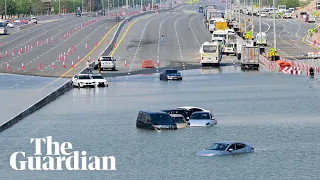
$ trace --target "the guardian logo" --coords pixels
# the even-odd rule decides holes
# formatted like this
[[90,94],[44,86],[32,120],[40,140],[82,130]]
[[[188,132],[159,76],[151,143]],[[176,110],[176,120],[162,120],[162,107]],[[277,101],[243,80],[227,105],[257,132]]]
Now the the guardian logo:
[[[72,151],[72,144],[69,142],[63,142],[61,145],[57,142],[52,142],[52,138],[53,137],[49,136],[45,138],[31,138],[30,143],[35,143],[35,152],[33,156],[26,157],[26,152],[15,152],[11,155],[10,160],[10,166],[15,170],[71,170],[116,170],[116,161],[114,156],[108,156],[100,157],[94,156],[86,157],[86,151],[81,151],[81,153],[78,151]],[[46,153],[43,154],[42,149],[46,149]],[[110,163],[110,167],[108,166]]]

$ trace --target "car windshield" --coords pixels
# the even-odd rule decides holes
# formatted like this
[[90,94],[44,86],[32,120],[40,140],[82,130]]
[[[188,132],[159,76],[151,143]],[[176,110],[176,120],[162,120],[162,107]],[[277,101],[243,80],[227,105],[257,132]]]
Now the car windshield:
[[166,73],[169,74],[177,74],[179,72],[176,70],[166,70]]
[[220,143],[216,143],[214,144],[210,147],[206,149],[208,150],[212,150],[221,151],[225,151],[226,149],[229,145],[229,144]]
[[150,114],[150,116],[152,120],[153,123],[173,123],[173,122],[169,114]]
[[226,44],[226,47],[233,47],[233,45],[231,44]]
[[185,117],[172,117],[173,121],[176,123],[185,123],[186,122],[184,118]]
[[204,45],[203,48],[203,52],[206,53],[215,53],[217,49],[217,46],[213,45]]
[[101,57],[101,61],[112,61],[112,58],[110,57]]
[[201,120],[201,119],[205,120],[210,119],[210,117],[209,113],[193,113],[190,118],[190,119],[194,119]]
[[93,79],[105,79],[101,76],[92,76]]
[[79,79],[91,79],[90,76],[84,75],[80,76],[79,75]]

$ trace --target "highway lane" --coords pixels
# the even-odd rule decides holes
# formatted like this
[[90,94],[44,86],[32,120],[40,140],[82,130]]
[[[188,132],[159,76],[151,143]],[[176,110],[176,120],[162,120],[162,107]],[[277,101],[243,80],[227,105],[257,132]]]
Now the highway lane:
[[[146,71],[152,73],[160,70],[165,67],[172,67],[180,69],[197,68],[200,66],[199,49],[199,45],[206,41],[211,41],[211,34],[205,29],[201,19],[202,14],[194,14],[197,6],[185,6],[179,10],[172,13],[162,13],[155,15],[147,16],[135,21],[131,22],[125,26],[118,40],[118,48],[113,52],[110,55],[114,56],[117,60],[118,71],[114,72],[110,71],[103,71],[104,76],[110,76],[130,74],[134,72],[139,72]],[[142,60],[153,60],[156,67],[158,59],[161,66],[150,70],[142,70],[141,67]],[[223,56],[222,65],[236,65],[239,61],[233,56]],[[161,35],[164,35],[164,45],[162,46],[160,42]],[[126,62],[127,67],[124,66]]]
[[[10,62],[10,66],[13,73],[26,74],[36,74],[44,76],[61,76],[66,70],[66,68],[71,68],[72,60],[75,65],[77,62],[78,56],[81,58],[87,54],[91,49],[95,47],[95,43],[99,41],[100,39],[116,22],[115,20],[108,20],[107,19],[94,22],[93,21],[90,25],[84,26],[70,35],[66,38],[62,38],[60,42],[58,39],[58,34],[63,33],[67,31],[72,32],[71,29],[79,26],[79,24],[76,24],[73,26],[66,27],[65,30],[57,28],[56,35],[52,34],[55,38],[54,43],[51,42],[51,38],[49,38],[49,44],[45,43],[41,46],[37,48],[37,47],[16,57]],[[72,50],[73,46],[75,47],[75,51],[68,55],[68,49]],[[59,60],[59,56],[61,54],[67,58]],[[24,63],[25,70],[22,69],[22,63]],[[54,68],[52,68],[52,63],[54,63]],[[88,44],[86,49],[85,44]],[[63,65],[64,62],[65,68]]]
[[[303,56],[309,52],[319,51],[317,49],[303,42],[303,38],[307,33],[308,29],[315,27],[315,24],[307,23],[303,22],[299,19],[276,19],[276,30],[277,50],[279,55],[283,57],[295,59],[294,57]],[[267,18],[262,18],[262,31],[266,32],[268,39],[268,44],[267,52],[269,49],[269,47],[273,47],[274,39],[273,23],[273,19]],[[259,31],[259,22],[257,16],[254,19],[255,30],[254,28],[255,34]],[[267,30],[264,29],[267,28]]]

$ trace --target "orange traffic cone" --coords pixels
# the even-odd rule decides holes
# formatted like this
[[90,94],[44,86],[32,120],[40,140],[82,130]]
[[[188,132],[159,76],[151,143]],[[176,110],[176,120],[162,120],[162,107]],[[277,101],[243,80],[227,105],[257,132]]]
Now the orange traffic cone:
[[5,55],[7,56],[5,57],[8,57],[8,53],[7,50]]
[[51,66],[53,70],[55,67],[55,65],[53,61],[52,63],[52,66]]
[[12,56],[14,56],[14,49],[12,47]]
[[78,55],[78,62],[80,62],[80,57]]
[[22,62],[21,69],[24,70],[25,70],[25,67],[23,63]]
[[89,55],[89,62],[91,62],[91,57]]
[[72,59],[72,68],[74,68],[74,63]]
[[157,66],[160,67],[160,63],[158,59],[157,62]]
[[66,68],[65,62],[63,60],[62,68]]
[[127,67],[127,62],[125,60],[124,67]]
[[86,42],[85,46],[86,50],[88,48],[87,44]]
[[40,61],[38,64],[38,69],[41,70],[42,68],[42,63]]
[[0,51],[0,58],[2,58],[2,55]]

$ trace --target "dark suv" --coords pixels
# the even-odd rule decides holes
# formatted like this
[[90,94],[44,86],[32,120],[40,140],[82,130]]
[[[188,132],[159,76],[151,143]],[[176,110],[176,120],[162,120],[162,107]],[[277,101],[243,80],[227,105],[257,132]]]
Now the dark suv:
[[177,71],[179,70],[173,69],[167,69],[163,70],[160,74],[160,80],[182,80],[182,77],[180,72]]
[[150,112],[140,111],[137,118],[136,123],[136,127],[139,128],[149,129],[156,130],[176,130],[177,128],[176,124],[173,121],[168,113],[162,112]]

